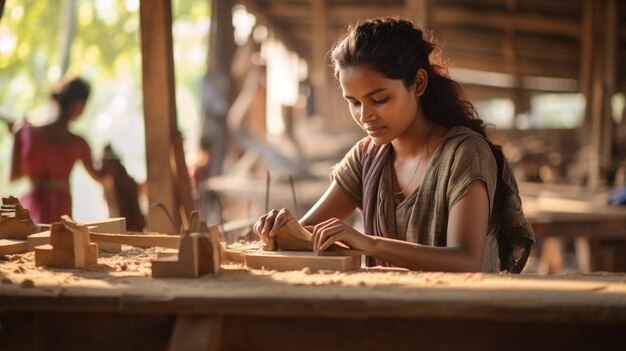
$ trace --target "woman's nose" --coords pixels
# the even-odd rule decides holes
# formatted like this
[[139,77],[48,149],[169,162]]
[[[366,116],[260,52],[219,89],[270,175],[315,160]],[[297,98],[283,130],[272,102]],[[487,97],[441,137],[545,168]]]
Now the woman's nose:
[[370,121],[375,117],[373,109],[369,108],[366,107],[364,103],[361,106],[359,120],[363,123]]

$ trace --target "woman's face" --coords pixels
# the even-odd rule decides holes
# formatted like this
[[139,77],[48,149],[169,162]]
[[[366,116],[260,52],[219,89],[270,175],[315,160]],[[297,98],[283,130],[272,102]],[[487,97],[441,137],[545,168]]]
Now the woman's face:
[[70,121],[74,121],[78,119],[79,116],[83,113],[86,102],[82,100],[78,100],[73,102],[70,106]]
[[375,143],[380,145],[389,143],[393,140],[404,135],[410,125],[415,122],[418,115],[418,96],[414,85],[407,89],[402,80],[387,78],[378,72],[366,66],[354,66],[339,70],[339,79],[344,98],[348,101],[350,113],[358,125],[365,130]]

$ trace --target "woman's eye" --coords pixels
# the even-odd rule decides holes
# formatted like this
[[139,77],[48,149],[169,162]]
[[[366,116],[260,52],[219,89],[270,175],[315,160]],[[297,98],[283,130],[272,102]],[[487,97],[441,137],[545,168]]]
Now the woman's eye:
[[356,101],[350,101],[349,104],[354,107],[356,107],[360,106],[360,102]]
[[374,98],[373,103],[378,105],[386,103],[388,101],[388,97],[384,97],[384,98],[379,99],[375,99]]

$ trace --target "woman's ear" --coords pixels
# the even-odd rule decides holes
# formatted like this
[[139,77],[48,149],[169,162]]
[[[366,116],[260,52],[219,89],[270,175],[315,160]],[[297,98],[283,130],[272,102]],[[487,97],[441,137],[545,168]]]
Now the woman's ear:
[[423,95],[425,91],[428,84],[428,75],[426,71],[422,68],[421,68],[416,72],[415,83],[414,82],[416,98],[417,97],[419,97]]

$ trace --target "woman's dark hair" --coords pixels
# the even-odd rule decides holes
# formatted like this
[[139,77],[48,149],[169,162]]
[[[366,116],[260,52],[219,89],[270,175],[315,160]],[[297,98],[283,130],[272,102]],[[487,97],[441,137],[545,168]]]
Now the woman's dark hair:
[[62,80],[56,88],[52,91],[51,96],[59,105],[62,110],[65,109],[73,103],[77,101],[87,101],[90,91],[90,86],[85,80],[79,77],[72,78],[66,78]]
[[485,136],[485,124],[479,117],[473,105],[464,98],[460,85],[450,78],[446,67],[441,61],[439,48],[432,38],[428,39],[420,28],[416,28],[412,22],[397,18],[388,17],[362,21],[348,27],[348,31],[334,46],[331,52],[331,58],[336,78],[338,78],[340,69],[360,65],[370,67],[390,79],[401,79],[407,88],[414,84],[417,71],[422,68],[428,73],[428,84],[421,100],[424,113],[428,120],[449,128],[458,125],[466,126]]

